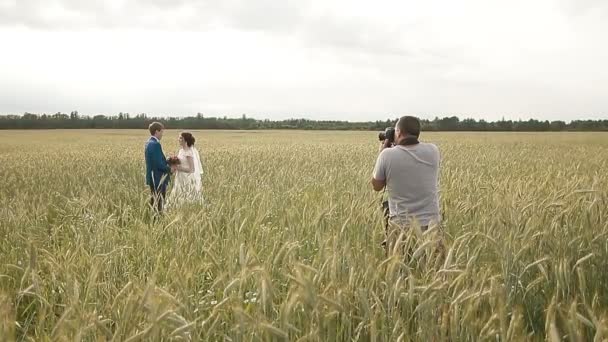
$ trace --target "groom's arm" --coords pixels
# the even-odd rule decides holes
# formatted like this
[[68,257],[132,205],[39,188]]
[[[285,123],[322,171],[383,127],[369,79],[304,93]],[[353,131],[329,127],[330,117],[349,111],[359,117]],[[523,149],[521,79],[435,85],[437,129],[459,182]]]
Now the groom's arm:
[[171,169],[167,163],[162,151],[160,144],[154,144],[152,153],[152,164],[154,169],[161,172],[166,173],[170,173]]

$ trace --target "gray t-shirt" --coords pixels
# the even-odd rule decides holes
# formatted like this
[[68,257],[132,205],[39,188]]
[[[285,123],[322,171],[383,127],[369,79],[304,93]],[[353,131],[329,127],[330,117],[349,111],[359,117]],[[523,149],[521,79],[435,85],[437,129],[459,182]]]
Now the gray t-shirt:
[[396,223],[406,225],[415,220],[423,227],[433,222],[440,223],[438,179],[439,175],[440,155],[436,145],[429,143],[420,143],[415,145],[403,146],[397,146],[385,149],[379,155],[374,169],[373,176],[376,180],[385,180],[387,190],[389,194],[389,207],[391,220]]

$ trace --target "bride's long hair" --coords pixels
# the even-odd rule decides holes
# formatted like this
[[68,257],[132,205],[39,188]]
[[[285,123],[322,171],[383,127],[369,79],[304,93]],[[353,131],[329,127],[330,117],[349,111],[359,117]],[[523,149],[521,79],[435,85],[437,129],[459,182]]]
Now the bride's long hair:
[[185,131],[181,133],[181,136],[186,144],[190,149],[192,149],[194,161],[195,170],[194,173],[198,175],[203,175],[203,170],[201,161],[200,156],[198,151],[194,146],[196,140],[194,136],[189,132]]

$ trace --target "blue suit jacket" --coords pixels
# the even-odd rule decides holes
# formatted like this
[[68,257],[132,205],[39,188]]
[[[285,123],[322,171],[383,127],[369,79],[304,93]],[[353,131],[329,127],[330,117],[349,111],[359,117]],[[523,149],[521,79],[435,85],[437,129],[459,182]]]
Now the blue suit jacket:
[[165,156],[163,153],[161,145],[154,137],[151,137],[146,144],[145,149],[146,173],[146,184],[151,187],[159,191],[165,191],[170,179],[170,169]]

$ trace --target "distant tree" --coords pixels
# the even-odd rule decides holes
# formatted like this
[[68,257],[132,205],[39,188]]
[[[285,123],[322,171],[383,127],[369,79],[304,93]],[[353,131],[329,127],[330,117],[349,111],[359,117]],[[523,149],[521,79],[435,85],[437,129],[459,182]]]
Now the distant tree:
[[[72,111],[69,116],[60,112],[50,115],[45,114],[39,115],[27,112],[22,115],[12,115],[0,116],[0,129],[43,129],[66,128],[119,128],[141,129],[146,127],[151,121],[164,121],[173,129],[279,129],[330,130],[383,130],[387,127],[394,127],[396,120],[387,119],[386,121],[378,120],[374,122],[352,122],[332,120],[328,121],[317,121],[306,119],[290,119],[279,121],[250,119],[244,114],[239,118],[229,118],[225,116],[221,118],[213,117],[205,118],[200,112],[195,116],[179,118],[175,117],[162,118],[154,117],[148,117],[145,113],[141,113],[132,118],[129,114],[121,112],[116,116],[96,115],[92,117],[78,115],[78,111]],[[436,116],[433,120],[421,119],[423,130],[434,131],[561,131],[569,130],[576,131],[608,131],[608,120],[576,120],[569,123],[562,121],[541,121],[533,119],[513,121],[504,119],[494,122],[490,122],[468,118],[461,121],[457,116],[440,118]]]
[[34,114],[28,113],[27,112],[21,117],[25,120],[37,120],[38,118],[38,116]]
[[450,131],[454,131],[459,130],[459,118],[455,116],[451,116],[453,117],[446,117],[440,120],[439,121],[439,130]]
[[566,123],[563,121],[552,121],[550,124],[550,130],[553,131],[561,131],[565,129],[566,127]]

